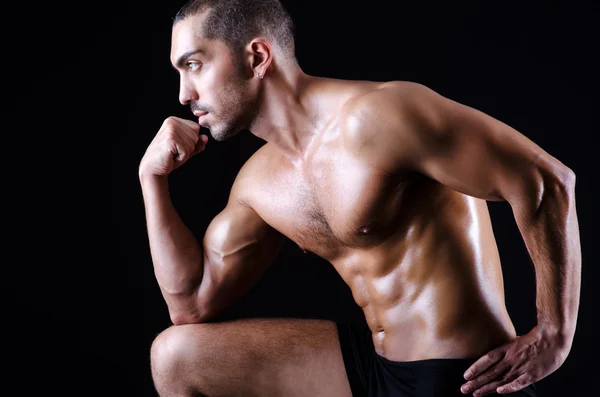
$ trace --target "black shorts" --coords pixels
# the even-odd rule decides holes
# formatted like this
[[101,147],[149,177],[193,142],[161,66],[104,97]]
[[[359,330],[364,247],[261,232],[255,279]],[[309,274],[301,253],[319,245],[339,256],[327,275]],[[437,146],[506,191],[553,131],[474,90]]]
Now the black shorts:
[[[472,396],[472,392],[468,394],[462,394],[460,388],[465,382],[463,375],[466,370],[477,359],[430,359],[406,362],[391,361],[376,353],[372,339],[372,334],[366,323],[360,325],[343,323],[337,323],[338,333],[345,366],[352,391],[353,397],[461,397]],[[537,397],[535,383],[514,393],[502,395],[507,396]]]

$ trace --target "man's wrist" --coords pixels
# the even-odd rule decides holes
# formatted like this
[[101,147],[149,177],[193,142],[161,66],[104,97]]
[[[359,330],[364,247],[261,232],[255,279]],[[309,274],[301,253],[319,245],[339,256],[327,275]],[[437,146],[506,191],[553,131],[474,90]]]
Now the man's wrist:
[[161,183],[166,183],[168,179],[168,175],[155,175],[147,171],[143,170],[140,169],[138,173],[139,180],[142,185]]
[[543,338],[548,340],[552,340],[558,347],[562,347],[568,350],[570,350],[574,335],[575,331],[575,327],[567,324],[558,324],[547,322],[538,322],[538,334],[540,338]]

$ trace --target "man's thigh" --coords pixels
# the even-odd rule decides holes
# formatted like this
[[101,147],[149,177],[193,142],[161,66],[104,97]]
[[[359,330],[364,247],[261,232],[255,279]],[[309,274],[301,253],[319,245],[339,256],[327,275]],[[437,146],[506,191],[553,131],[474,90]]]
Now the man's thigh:
[[[185,325],[171,327],[158,336],[152,347],[153,376],[159,392],[165,389],[163,394],[188,394],[200,393],[207,396],[253,396],[268,397],[272,396],[301,397],[351,397],[351,392],[341,352],[336,324],[327,320],[280,318],[251,318],[220,322]],[[171,387],[185,390],[165,390]]]

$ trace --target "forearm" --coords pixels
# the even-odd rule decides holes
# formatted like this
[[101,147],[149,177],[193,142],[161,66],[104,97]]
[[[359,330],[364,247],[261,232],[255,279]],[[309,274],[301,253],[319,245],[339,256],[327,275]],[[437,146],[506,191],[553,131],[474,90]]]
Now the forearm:
[[523,236],[528,250],[534,264],[536,276],[536,299],[538,326],[562,339],[569,349],[576,326],[579,304],[581,275],[581,258],[579,230],[575,202],[575,178],[571,170],[563,170],[558,174],[545,174],[541,183],[539,199],[534,205],[524,199],[512,204],[518,226]]
[[159,178],[151,176],[140,176],[140,179],[145,206],[146,221],[151,254],[153,262],[155,275],[163,293],[168,303],[173,298],[179,296],[183,297],[189,295],[199,287],[203,272],[203,257],[202,248],[197,239],[181,219],[172,204],[168,189],[168,181],[166,177]]

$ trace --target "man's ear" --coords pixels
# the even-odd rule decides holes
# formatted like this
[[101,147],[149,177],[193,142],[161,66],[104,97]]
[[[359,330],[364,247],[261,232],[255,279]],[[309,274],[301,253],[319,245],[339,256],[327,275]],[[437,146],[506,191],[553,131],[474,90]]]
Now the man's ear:
[[254,76],[263,79],[272,61],[272,48],[268,42],[268,41],[262,38],[256,38],[251,41],[248,46],[248,56],[249,64],[254,73]]

